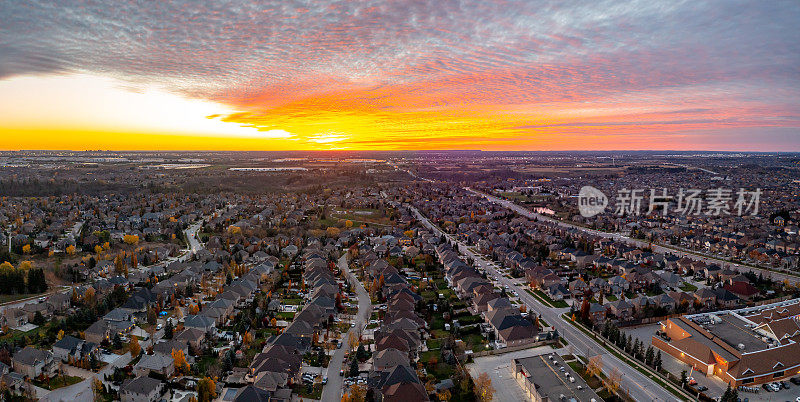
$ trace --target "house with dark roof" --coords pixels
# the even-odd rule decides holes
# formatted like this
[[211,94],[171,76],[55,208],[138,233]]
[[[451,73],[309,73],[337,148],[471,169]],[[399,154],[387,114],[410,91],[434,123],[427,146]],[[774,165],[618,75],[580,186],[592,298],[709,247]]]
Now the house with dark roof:
[[53,345],[52,349],[54,359],[59,361],[66,362],[73,360],[81,360],[85,358],[89,359],[98,357],[99,349],[96,343],[91,342],[68,335],[67,335]]
[[29,346],[26,347],[15,353],[12,358],[12,366],[15,371],[31,379],[44,375],[49,375],[53,369],[53,356],[52,352],[40,350]]
[[119,389],[119,397],[122,402],[155,402],[161,399],[164,387],[164,385],[161,381],[145,376],[142,376],[123,382]]

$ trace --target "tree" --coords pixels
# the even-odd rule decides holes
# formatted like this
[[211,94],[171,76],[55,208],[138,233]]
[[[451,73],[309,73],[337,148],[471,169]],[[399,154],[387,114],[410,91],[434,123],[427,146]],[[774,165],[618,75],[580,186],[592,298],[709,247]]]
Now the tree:
[[129,348],[131,355],[134,359],[136,357],[140,354],[141,350],[141,347],[139,343],[138,338],[135,336],[131,336],[131,339],[129,344]]
[[438,393],[437,396],[440,402],[446,402],[450,400],[451,396],[451,394],[449,390],[445,389]]
[[164,328],[164,337],[167,339],[172,339],[174,330],[171,320],[167,320],[167,322]]
[[197,388],[198,390],[198,402],[211,402],[216,396],[216,385],[214,381],[209,377],[205,377],[199,381]]
[[138,235],[125,235],[124,237],[123,235],[123,240],[126,244],[130,245],[134,245],[138,244],[139,240],[139,239]]
[[75,254],[76,253],[76,249],[74,245],[68,245],[65,250],[66,254],[70,255],[71,256]]
[[123,345],[122,346],[122,341],[120,336],[117,332],[113,338],[113,348],[116,349],[121,349]]
[[492,382],[489,376],[486,372],[482,372],[474,382],[474,388],[475,394],[479,402],[490,402],[492,399],[495,392]]
[[63,338],[65,334],[63,330],[64,329],[60,330],[59,330],[56,337],[57,339],[58,340],[64,339]]
[[653,366],[657,371],[660,371],[662,366],[662,362],[661,351],[659,350],[656,355],[654,359]]
[[603,365],[600,354],[590,358],[586,366],[586,372],[590,377],[597,376],[602,370]]
[[357,384],[353,384],[355,385],[350,386],[346,394],[342,398],[342,402],[364,402],[366,397],[366,391],[363,386]]
[[687,381],[688,381],[686,369],[681,372],[680,383],[682,387],[686,385]]
[[349,368],[349,373],[348,373],[350,377],[355,377],[359,375],[358,360],[354,357]]
[[25,244],[22,248],[22,252],[25,254],[30,254],[31,252],[31,248],[30,244]]
[[738,396],[738,392],[736,389],[732,389],[729,383],[726,390],[723,394],[720,400],[720,402],[737,402],[739,398]]
[[172,358],[173,358],[176,371],[185,374],[189,373],[189,366],[186,360],[185,354],[184,354],[183,350],[179,349],[172,349]]
[[102,382],[96,377],[93,377],[91,383],[91,387],[93,392],[94,398],[94,400],[102,400],[102,398],[101,397],[104,391],[104,386]]

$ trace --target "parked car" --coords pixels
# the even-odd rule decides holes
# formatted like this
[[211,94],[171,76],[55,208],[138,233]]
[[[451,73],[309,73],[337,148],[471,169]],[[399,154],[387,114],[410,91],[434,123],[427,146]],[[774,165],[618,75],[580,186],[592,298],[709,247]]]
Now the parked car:
[[800,377],[794,377],[789,380],[789,381],[796,385],[800,385]]
[[702,385],[698,387],[697,386],[697,390],[701,392],[703,392],[709,389],[708,388],[708,387]]

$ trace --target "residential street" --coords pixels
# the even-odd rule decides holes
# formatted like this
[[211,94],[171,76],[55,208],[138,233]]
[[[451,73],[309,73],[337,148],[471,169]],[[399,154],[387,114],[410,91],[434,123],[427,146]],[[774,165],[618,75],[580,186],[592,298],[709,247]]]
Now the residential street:
[[[500,285],[509,287],[509,289],[516,290],[521,301],[527,305],[529,309],[539,314],[549,324],[555,327],[559,334],[575,348],[575,353],[590,357],[597,355],[602,355],[603,371],[608,376],[615,369],[622,375],[621,384],[634,400],[641,401],[675,401],[679,399],[631,366],[615,357],[581,331],[569,324],[563,322],[562,315],[568,308],[553,308],[545,306],[527,292],[525,286],[519,286],[514,280],[506,278],[503,273],[498,272],[491,263],[462,244],[457,242],[460,253],[472,259],[478,267],[483,269],[488,273],[497,277]],[[412,211],[424,225],[438,234],[444,234],[438,227],[431,222],[415,208],[411,207]],[[453,237],[445,234],[452,242]]]
[[328,382],[323,388],[321,401],[326,402],[337,402],[341,400],[342,394],[342,386],[344,377],[339,375],[340,368],[344,359],[344,355],[348,347],[347,342],[350,333],[356,332],[363,328],[364,324],[371,314],[372,306],[370,297],[363,285],[353,273],[349,269],[346,253],[338,261],[339,266],[355,289],[358,300],[358,312],[354,318],[355,327],[353,327],[342,337],[342,346],[335,350],[328,367]]

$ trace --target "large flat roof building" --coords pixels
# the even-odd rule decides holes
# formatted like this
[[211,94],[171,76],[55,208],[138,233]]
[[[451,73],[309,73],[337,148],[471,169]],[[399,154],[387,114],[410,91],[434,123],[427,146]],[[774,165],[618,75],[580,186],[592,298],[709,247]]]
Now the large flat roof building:
[[661,322],[661,332],[652,337],[652,345],[690,365],[707,376],[717,376],[732,386],[761,384],[785,379],[800,373],[800,298],[772,304],[727,311],[680,316]]
[[602,400],[570,366],[556,353],[552,353],[543,355],[513,359],[512,363],[515,378],[531,401],[538,402],[561,401],[590,402],[598,402]]

